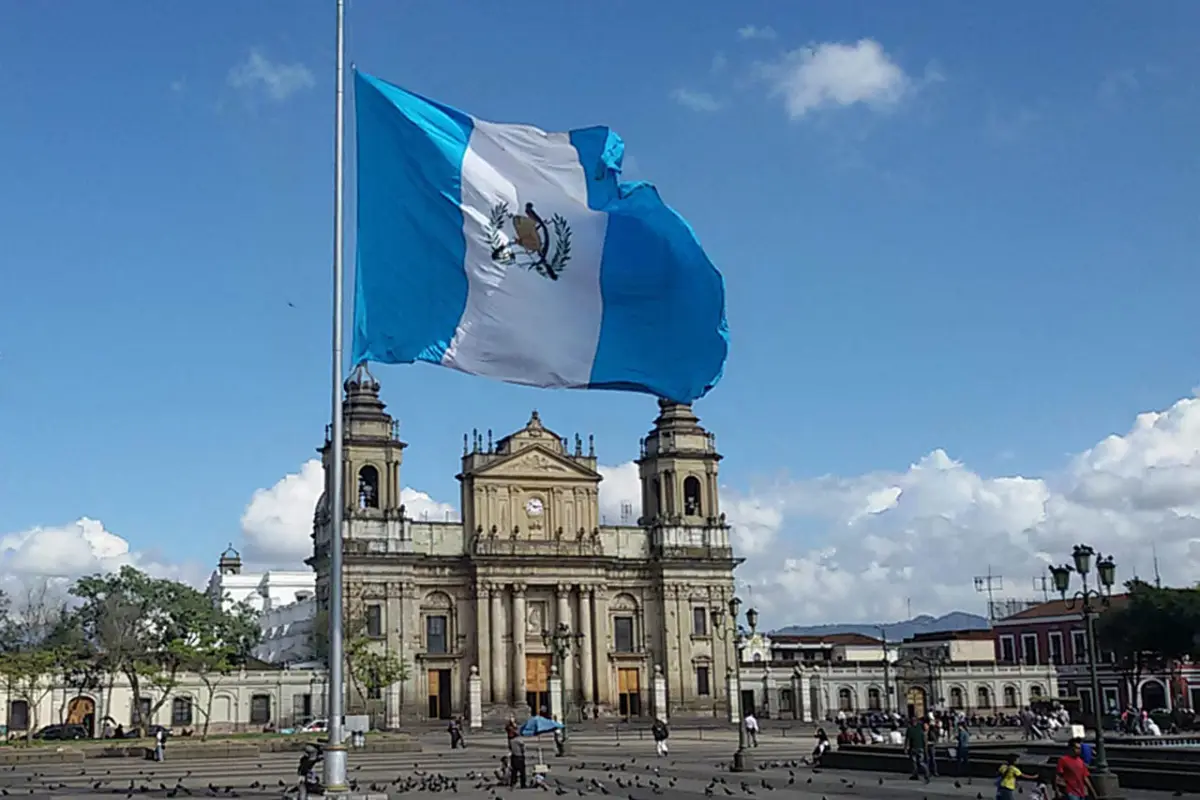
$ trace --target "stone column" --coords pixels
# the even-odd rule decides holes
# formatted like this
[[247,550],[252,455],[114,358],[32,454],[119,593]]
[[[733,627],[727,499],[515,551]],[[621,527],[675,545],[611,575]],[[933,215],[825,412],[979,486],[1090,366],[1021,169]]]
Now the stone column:
[[471,665],[468,683],[469,718],[469,727],[474,730],[482,728],[482,722],[483,718],[482,709],[483,696],[482,681],[478,665]]
[[586,706],[591,706],[595,702],[594,691],[593,652],[595,648],[593,624],[592,591],[590,587],[582,585],[579,587],[580,619],[580,629],[583,635],[581,643],[580,666],[582,689],[582,703]]
[[655,718],[664,722],[668,722],[667,692],[666,679],[661,665],[655,664],[653,670],[652,684],[653,706]]
[[729,721],[736,724],[741,722],[740,702],[741,698],[737,690],[737,677],[732,669],[728,669],[726,676],[726,689],[729,700],[728,708],[729,712]]
[[557,665],[552,665],[549,681],[550,709],[551,718],[560,722],[564,722],[564,710],[563,681],[557,670]]
[[[577,655],[574,650],[575,641],[571,640],[572,647],[563,663],[560,675],[564,700],[564,713],[574,698],[573,688],[575,684],[572,666]],[[570,598],[571,586],[567,584],[558,584],[557,589],[557,623],[567,625],[571,633],[577,632],[577,628],[572,624],[570,608]]]
[[[476,663],[471,673],[481,679],[486,675],[488,692],[494,684],[494,677],[490,674],[491,658],[491,642],[489,612],[488,604],[490,593],[490,588],[488,584],[479,581],[476,585],[476,605],[475,609],[476,631]],[[481,684],[481,698],[483,689]]]
[[[607,653],[609,629],[607,585],[594,586],[593,612],[594,616],[594,644],[593,651],[594,663],[593,668],[597,687],[596,704],[612,706],[614,702]],[[637,632],[635,624],[635,637]]]
[[489,584],[490,596],[490,625],[491,645],[490,652],[491,660],[488,686],[490,694],[490,703],[503,703],[507,695],[507,681],[504,666],[505,657],[503,642],[503,620],[502,597],[503,588],[496,584]]
[[513,584],[512,616],[511,624],[513,643],[513,675],[512,698],[513,705],[518,707],[526,702],[526,690],[525,629],[527,622],[525,584]]

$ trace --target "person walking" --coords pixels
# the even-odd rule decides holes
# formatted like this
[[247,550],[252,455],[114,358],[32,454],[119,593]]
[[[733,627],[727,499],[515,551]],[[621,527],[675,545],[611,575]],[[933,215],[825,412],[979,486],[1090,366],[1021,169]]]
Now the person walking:
[[167,734],[166,729],[160,726],[155,733],[154,761],[161,762],[165,760],[165,749]]
[[926,761],[926,745],[927,741],[926,730],[924,721],[914,719],[907,730],[905,738],[905,750],[910,759],[912,770],[909,780],[917,780],[919,775],[926,784],[930,782],[929,773]]
[[743,723],[747,734],[753,747],[758,747],[758,742],[759,724],[752,710],[746,716]]
[[669,737],[669,730],[666,722],[661,719],[656,718],[652,724],[652,734],[656,747],[656,752],[659,757],[664,757],[668,755],[668,746],[667,741]]
[[1027,777],[1016,765],[1018,758],[1016,754],[1008,755],[1005,763],[1000,767],[997,782],[996,800],[1015,800],[1016,783],[1018,779]]
[[1081,754],[1081,741],[1075,737],[1068,744],[1068,753],[1059,759],[1056,766],[1055,783],[1067,800],[1085,800],[1089,796],[1095,796],[1096,792],[1090,780],[1090,771]]

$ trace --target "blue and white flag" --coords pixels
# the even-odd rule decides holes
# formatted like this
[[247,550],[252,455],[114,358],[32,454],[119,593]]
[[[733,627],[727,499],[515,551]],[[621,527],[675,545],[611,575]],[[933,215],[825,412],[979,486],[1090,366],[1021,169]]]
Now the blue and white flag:
[[687,222],[663,203],[653,185],[619,181],[624,145],[620,137],[605,126],[552,134],[530,126],[488,123],[365,74],[356,73],[357,166],[357,257],[353,359],[387,363],[431,362],[476,375],[532,386],[639,391],[686,403],[703,396],[720,379],[728,349],[723,278],[704,252]]

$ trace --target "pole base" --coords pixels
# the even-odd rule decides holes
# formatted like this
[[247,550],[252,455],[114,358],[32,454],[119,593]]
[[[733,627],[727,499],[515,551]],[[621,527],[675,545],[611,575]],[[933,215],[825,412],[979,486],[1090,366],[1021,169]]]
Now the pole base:
[[734,753],[730,769],[731,772],[751,772],[755,770],[755,765],[752,756],[745,750],[740,748]]
[[1123,796],[1121,793],[1118,776],[1115,773],[1107,771],[1103,773],[1092,773],[1090,777],[1096,792],[1096,800],[1122,800]]
[[323,767],[323,780],[326,790],[326,796],[341,795],[349,792],[347,777],[347,750],[343,743],[331,743],[324,746],[322,755]]

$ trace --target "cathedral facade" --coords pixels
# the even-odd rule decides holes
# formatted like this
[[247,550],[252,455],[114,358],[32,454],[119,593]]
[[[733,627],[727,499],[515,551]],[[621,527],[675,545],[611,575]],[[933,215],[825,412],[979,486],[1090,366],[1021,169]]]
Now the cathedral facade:
[[[362,368],[345,383],[343,559],[346,614],[362,619],[372,647],[393,654],[409,667],[405,680],[386,686],[349,687],[349,702],[375,699],[389,727],[408,719],[466,716],[471,676],[478,675],[485,715],[496,716],[548,710],[551,674],[561,674],[566,718],[648,715],[654,675],[664,675],[669,713],[729,717],[728,677],[736,661],[727,632],[714,625],[713,609],[725,608],[734,591],[735,558],[718,496],[716,439],[700,425],[690,406],[659,401],[659,415],[640,447],[641,515],[636,524],[606,525],[599,515],[599,472],[592,442],[569,442],[546,427],[535,411],[524,427],[493,442],[491,434],[465,437],[461,466],[461,521],[409,519],[400,498],[403,443],[379,396],[379,384]],[[328,436],[322,449],[328,486],[315,515],[313,536],[317,602],[328,609],[330,528],[328,508],[331,445]]]

